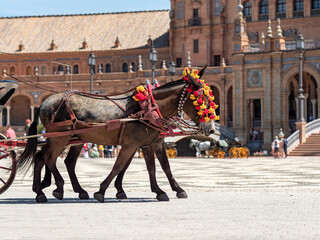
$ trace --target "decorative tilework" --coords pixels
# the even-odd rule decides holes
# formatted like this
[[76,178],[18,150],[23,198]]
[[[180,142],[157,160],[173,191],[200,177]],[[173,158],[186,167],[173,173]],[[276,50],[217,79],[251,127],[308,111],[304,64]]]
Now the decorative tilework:
[[282,61],[284,62],[293,61],[297,61],[300,59],[298,58],[283,58]]
[[249,70],[248,71],[248,87],[254,88],[255,87],[261,87],[263,86],[262,79],[262,69],[251,69]]
[[240,71],[238,70],[236,70],[235,86],[236,92],[235,96],[236,100],[235,106],[236,110],[236,126],[240,126]]
[[242,62],[240,61],[233,61],[233,64],[236,65],[241,65]]
[[233,72],[233,68],[226,68],[225,71],[227,73],[232,73]]
[[263,59],[259,60],[247,60],[246,59],[245,64],[258,64],[265,63],[269,63],[269,59]]
[[282,68],[283,73],[292,66],[295,64],[283,64],[283,68],[282,66],[283,70]]
[[270,79],[268,75],[266,77],[266,120],[270,120]]
[[280,77],[278,76],[276,76],[276,119],[279,120],[280,116]]
[[316,68],[320,71],[320,66],[318,62],[311,62],[307,64],[311,65]]

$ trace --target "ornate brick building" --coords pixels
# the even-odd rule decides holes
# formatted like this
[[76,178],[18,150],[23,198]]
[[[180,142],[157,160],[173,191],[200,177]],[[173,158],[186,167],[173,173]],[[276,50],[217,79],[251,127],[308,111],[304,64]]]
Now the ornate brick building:
[[[319,43],[320,35],[317,24],[320,14],[320,0],[249,0],[245,1],[215,0],[171,0],[171,10],[163,11],[78,15],[1,18],[0,23],[0,67],[4,73],[13,73],[39,82],[69,89],[89,90],[89,68],[87,61],[89,53],[93,50],[97,61],[94,77],[94,89],[103,92],[116,93],[130,88],[151,77],[151,66],[148,57],[152,38],[154,40],[159,60],[156,64],[156,77],[161,84],[171,80],[166,66],[173,58],[178,68],[175,79],[182,75],[183,68],[188,65],[196,67],[209,66],[204,77],[211,87],[219,105],[220,124],[230,129],[237,136],[243,137],[248,141],[252,140],[252,131],[256,128],[260,133],[257,139],[263,143],[265,149],[269,148],[271,139],[283,128],[287,136],[294,130],[297,117],[298,72],[299,53],[296,48],[296,38],[300,29],[305,39],[306,48],[303,52],[303,87],[306,100],[306,116],[311,120],[319,117],[320,57]],[[0,119],[2,127],[8,123],[22,129],[26,118],[33,118],[33,112],[51,92],[40,89],[33,85],[21,84],[17,92],[8,104]],[[8,79],[8,75],[1,78]]]

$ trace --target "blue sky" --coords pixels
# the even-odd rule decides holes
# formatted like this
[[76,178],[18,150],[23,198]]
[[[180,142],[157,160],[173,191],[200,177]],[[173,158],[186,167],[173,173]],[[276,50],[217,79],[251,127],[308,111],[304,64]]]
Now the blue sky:
[[132,11],[151,10],[155,10],[170,9],[170,0],[86,0],[88,1],[80,0],[0,0],[0,17],[24,16],[45,15],[77,14],[92,13],[100,13],[115,12]]

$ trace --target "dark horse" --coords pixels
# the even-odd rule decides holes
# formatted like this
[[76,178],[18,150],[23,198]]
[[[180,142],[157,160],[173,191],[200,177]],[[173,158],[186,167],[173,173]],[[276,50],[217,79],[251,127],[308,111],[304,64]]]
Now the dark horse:
[[[120,137],[122,147],[118,157],[111,171],[108,176],[100,185],[100,190],[93,195],[98,201],[103,202],[105,192],[111,182],[115,176],[120,175],[120,179],[115,183],[119,185],[118,192],[122,189],[122,179],[124,172],[129,165],[138,147],[142,147],[144,152],[150,179],[152,191],[156,192],[158,200],[166,200],[168,197],[159,187],[156,182],[154,158],[154,153],[156,152],[163,168],[167,168],[168,160],[164,160],[165,150],[163,143],[159,138],[160,131],[139,121],[126,122],[124,128],[116,128],[110,131],[107,127],[79,133],[48,138],[46,143],[39,152],[36,152],[37,144],[37,140],[34,138],[29,139],[26,147],[17,162],[18,168],[21,168],[30,164],[34,164],[34,168],[33,191],[37,194],[36,202],[45,202],[48,200],[42,190],[41,179],[41,168],[46,164],[54,176],[57,187],[52,194],[59,199],[62,199],[64,181],[59,172],[56,166],[56,160],[59,155],[72,138],[103,145],[118,145]],[[132,95],[119,98],[113,101],[108,101],[100,99],[96,99],[81,95],[75,94],[68,99],[69,105],[79,122],[86,122],[103,123],[110,120],[125,118],[140,111],[140,107],[138,103],[132,99]],[[191,76],[189,74],[190,83],[183,80],[168,83],[163,86],[153,90],[154,98],[164,119],[168,119],[176,115],[187,85],[192,85],[195,90],[204,86]],[[70,119],[70,111],[63,105],[58,112],[56,112],[64,95],[63,93],[54,95],[45,100],[41,105],[38,113],[43,124],[46,126],[51,123],[52,118],[55,122],[62,122]],[[183,101],[184,112],[208,135],[214,131],[214,125],[213,121],[200,124],[199,117],[191,99],[188,98]],[[76,179],[74,171],[75,164],[79,153],[79,147],[73,147],[70,151],[66,160],[66,164],[70,164],[68,168],[68,172],[73,182],[74,190],[85,197],[86,193],[80,186]],[[61,132],[70,130],[70,126],[57,126],[47,129],[47,133],[54,132]],[[38,116],[34,116],[36,120],[31,124],[29,134],[35,134]],[[75,122],[75,130],[84,128],[83,124]]]

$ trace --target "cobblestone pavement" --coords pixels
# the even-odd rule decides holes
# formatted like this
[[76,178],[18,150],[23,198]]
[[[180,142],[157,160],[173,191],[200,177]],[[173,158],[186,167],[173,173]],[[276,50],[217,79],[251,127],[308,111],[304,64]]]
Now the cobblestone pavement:
[[[129,199],[120,201],[115,198],[115,188],[111,184],[106,193],[105,203],[99,203],[95,200],[78,200],[77,194],[73,193],[71,185],[62,161],[59,161],[59,168],[65,180],[65,197],[61,202],[51,196],[54,186],[44,190],[50,202],[38,205],[34,200],[35,194],[31,191],[32,179],[30,171],[24,176],[19,173],[10,189],[0,196],[0,239],[193,239],[282,239],[320,239],[320,157],[289,157],[285,159],[275,159],[268,157],[246,159],[211,159],[179,158],[170,160],[172,171],[179,184],[189,195],[189,199],[177,199],[158,164],[157,167],[157,177],[159,185],[170,197],[170,202],[158,202],[150,191],[148,176],[143,159],[134,159],[125,176],[124,187]],[[111,169],[114,159],[79,159],[77,171],[81,184],[92,196]]]

